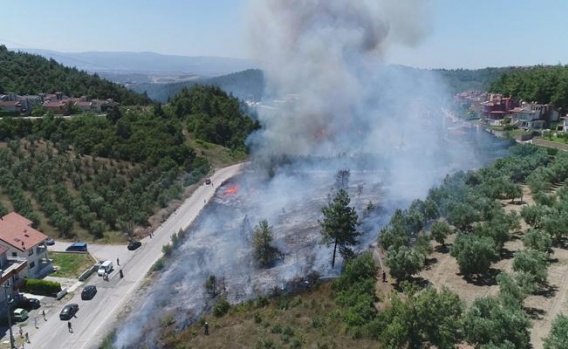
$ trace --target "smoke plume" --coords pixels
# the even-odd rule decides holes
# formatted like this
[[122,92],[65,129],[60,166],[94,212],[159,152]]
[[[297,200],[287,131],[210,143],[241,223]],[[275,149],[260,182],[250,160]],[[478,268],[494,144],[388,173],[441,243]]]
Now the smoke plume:
[[287,109],[271,115],[266,115],[262,120],[266,128],[263,134],[254,139],[262,152],[318,155],[369,147],[374,131],[385,128],[380,124],[379,106],[385,112],[391,112],[385,109],[394,103],[401,105],[397,95],[401,98],[415,89],[406,90],[399,88],[394,91],[389,77],[381,77],[383,52],[391,45],[398,44],[414,45],[420,41],[426,30],[424,11],[425,1],[367,0],[348,1],[344,0],[278,0],[274,1],[252,0],[250,10],[250,38],[252,54],[260,63],[266,77],[269,94],[288,99]]
[[[223,289],[230,302],[238,302],[287,287],[291,281],[313,272],[323,276],[337,275],[342,267],[330,268],[331,250],[320,244],[318,220],[322,219],[321,208],[328,203],[336,172],[341,169],[352,170],[347,190],[362,222],[361,249],[376,239],[378,231],[393,209],[425,195],[427,190],[451,170],[472,168],[479,164],[470,149],[464,145],[448,147],[443,141],[446,127],[440,108],[446,101],[446,95],[438,80],[429,73],[403,67],[384,66],[382,56],[393,45],[416,45],[428,31],[426,0],[250,0],[249,12],[251,51],[263,68],[268,86],[267,95],[257,112],[264,128],[249,138],[254,163],[268,164],[272,158],[288,159],[267,177],[259,176],[257,169],[249,169],[232,183],[219,187],[215,198],[189,230],[188,238],[175,252],[168,267],[150,289],[146,297],[127,318],[118,330],[115,344],[119,348],[141,347],[140,342],[154,348],[161,319],[168,314],[174,314],[177,326],[183,328],[209,309],[211,300],[204,291],[205,280],[212,275],[224,280]],[[275,245],[282,252],[283,258],[274,268],[258,269],[251,260],[251,228],[261,220],[267,220],[273,228]],[[380,212],[369,210],[370,206],[380,206]]]

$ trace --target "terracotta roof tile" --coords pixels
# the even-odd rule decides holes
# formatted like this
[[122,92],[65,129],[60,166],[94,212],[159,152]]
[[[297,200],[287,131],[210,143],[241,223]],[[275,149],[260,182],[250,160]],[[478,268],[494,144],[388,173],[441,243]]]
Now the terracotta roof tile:
[[0,240],[8,244],[21,251],[24,251],[28,248],[34,247],[43,241],[48,238],[46,235],[31,227],[32,222],[24,217],[14,212],[11,212],[0,219]]

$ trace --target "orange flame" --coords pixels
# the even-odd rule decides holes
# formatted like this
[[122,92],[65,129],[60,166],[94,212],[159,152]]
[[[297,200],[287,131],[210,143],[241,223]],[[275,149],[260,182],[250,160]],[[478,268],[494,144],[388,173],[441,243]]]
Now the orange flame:
[[224,194],[227,195],[233,195],[238,192],[239,187],[235,184],[231,184],[233,185],[229,185],[225,190]]

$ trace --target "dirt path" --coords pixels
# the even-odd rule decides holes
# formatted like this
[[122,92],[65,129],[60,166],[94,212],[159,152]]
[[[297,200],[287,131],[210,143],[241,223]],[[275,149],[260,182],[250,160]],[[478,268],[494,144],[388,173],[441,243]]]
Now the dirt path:
[[526,299],[524,303],[526,308],[533,309],[534,319],[533,328],[531,332],[531,341],[535,349],[543,348],[543,338],[547,336],[550,331],[552,321],[554,320],[559,313],[568,314],[567,300],[568,286],[568,250],[554,248],[554,254],[550,257],[558,259],[558,262],[551,264],[548,270],[548,279],[551,291],[550,294],[542,296],[531,296]]

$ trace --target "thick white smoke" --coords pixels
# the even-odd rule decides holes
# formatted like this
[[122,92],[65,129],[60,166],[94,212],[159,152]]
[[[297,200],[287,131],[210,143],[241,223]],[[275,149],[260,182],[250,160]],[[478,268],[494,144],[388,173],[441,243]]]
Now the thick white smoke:
[[[270,97],[287,103],[262,103],[277,106],[258,110],[264,128],[250,138],[254,160],[291,154],[290,166],[274,172],[269,180],[248,171],[238,179],[239,193],[233,196],[225,196],[221,187],[213,205],[199,218],[200,222],[190,230],[188,239],[175,253],[171,265],[152,287],[146,300],[128,318],[118,331],[116,343],[119,348],[140,347],[140,340],[151,348],[159,330],[159,318],[171,311],[180,322],[190,323],[208,307],[203,285],[209,274],[225,278],[229,301],[239,301],[285,286],[289,281],[314,270],[324,276],[337,275],[341,267],[330,268],[331,250],[321,245],[318,222],[338,169],[352,169],[348,192],[363,223],[362,248],[374,239],[385,217],[365,211],[369,202],[379,203],[386,212],[412,199],[420,197],[450,169],[467,169],[477,165],[466,149],[450,149],[442,143],[444,128],[440,107],[445,102],[445,93],[438,81],[429,73],[401,67],[387,67],[382,64],[382,57],[392,44],[414,45],[419,42],[427,31],[426,0],[251,0],[249,9],[252,52],[264,70]],[[275,244],[286,256],[275,268],[260,270],[251,261],[251,227],[265,218],[274,229]]]
[[[256,139],[262,151],[270,153],[315,154],[346,151],[366,145],[361,136],[368,137],[369,133],[381,127],[377,107],[387,109],[389,104],[402,102],[394,100],[372,107],[368,105],[385,98],[389,82],[377,79],[382,68],[381,63],[383,53],[392,44],[415,44],[420,41],[426,31],[424,8],[427,1],[419,0],[402,1],[392,0],[278,0],[272,1],[252,0],[249,13],[251,50],[254,58],[259,62],[265,74],[269,93],[280,98],[294,94],[294,103],[287,109],[263,118],[266,131]],[[409,90],[395,93],[413,93]]]

